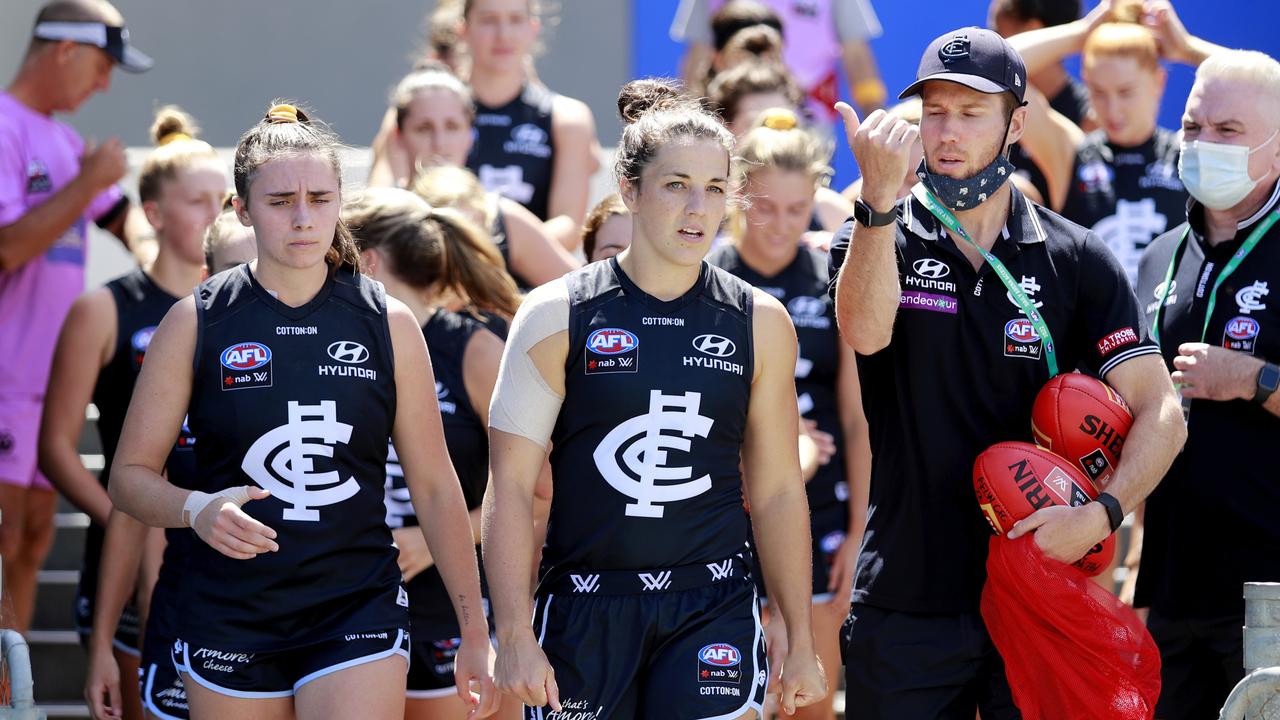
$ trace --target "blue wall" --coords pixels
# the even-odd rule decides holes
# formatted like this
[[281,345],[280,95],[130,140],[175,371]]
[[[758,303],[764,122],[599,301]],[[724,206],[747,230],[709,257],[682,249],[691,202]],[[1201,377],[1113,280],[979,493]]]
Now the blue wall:
[[[931,39],[955,28],[974,24],[985,25],[988,2],[984,0],[960,0],[956,3],[937,0],[873,0],[886,34],[872,43],[883,77],[892,97],[912,81],[922,51]],[[1222,45],[1260,50],[1280,58],[1280,3],[1273,0],[1173,0],[1180,16],[1190,32]],[[633,0],[632,76],[678,75],[682,46],[669,40],[668,31],[678,0]],[[1182,65],[1169,66],[1169,79],[1159,123],[1168,128],[1178,128],[1183,106],[1193,80],[1194,70]],[[858,176],[842,134],[834,158],[837,175],[832,185],[841,188]],[[1078,72],[1078,63],[1068,64],[1073,73]]]

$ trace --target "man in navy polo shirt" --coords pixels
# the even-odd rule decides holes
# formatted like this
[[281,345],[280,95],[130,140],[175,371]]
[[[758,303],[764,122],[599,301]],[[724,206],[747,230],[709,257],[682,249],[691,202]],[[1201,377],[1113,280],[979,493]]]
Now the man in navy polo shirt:
[[1145,534],[1135,605],[1150,607],[1148,627],[1161,652],[1162,691],[1156,715],[1163,720],[1212,717],[1244,674],[1242,632],[1245,606],[1241,593],[1244,582],[1280,582],[1280,489],[1271,455],[1280,439],[1280,291],[1280,240],[1280,62],[1258,51],[1222,51],[1200,65],[1182,117],[1181,177],[1192,197],[1183,223],[1150,243],[1139,265],[1138,294],[1174,378],[1187,402],[1188,439],[1186,447],[1146,505]]
[[[1146,329],[1124,272],[1099,238],[1024,198],[1011,184],[1007,148],[1023,134],[1026,75],[1022,58],[994,32],[970,27],[938,37],[924,53],[915,82],[901,96],[921,95],[924,111],[919,129],[878,110],[859,125],[851,108],[840,106],[864,183],[853,221],[842,227],[831,247],[832,286],[842,338],[858,352],[873,453],[870,507],[844,639],[848,701],[861,718],[944,718],[998,720],[1018,717],[1000,661],[978,613],[989,531],[972,492],[972,462],[981,451],[997,441],[1030,440],[1030,411],[1036,393],[1054,373],[1082,368],[1105,379],[1128,401],[1136,416],[1123,461],[1100,500],[1077,508],[1047,507],[1014,526],[1010,537],[1032,532],[1048,557],[1071,563],[1107,536],[1158,482],[1186,437],[1177,397]],[[924,146],[921,180],[911,196],[893,203],[917,133]]]

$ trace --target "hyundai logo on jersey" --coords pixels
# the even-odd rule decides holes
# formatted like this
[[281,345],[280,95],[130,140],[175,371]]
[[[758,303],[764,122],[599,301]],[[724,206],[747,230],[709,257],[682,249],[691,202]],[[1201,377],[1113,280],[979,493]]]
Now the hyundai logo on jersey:
[[370,354],[368,350],[362,344],[352,341],[337,341],[328,346],[327,351],[330,357],[340,362],[352,364],[362,363],[368,359]]
[[618,328],[602,328],[594,331],[587,337],[584,370],[587,375],[624,372],[633,373],[638,370],[638,353],[639,341],[637,336],[629,331]]
[[694,348],[700,352],[717,357],[726,357],[734,354],[736,350],[736,345],[732,341],[725,337],[713,334],[704,334],[696,337],[693,342]]
[[272,386],[271,351],[266,345],[255,342],[241,342],[228,347],[220,354],[221,374],[221,388],[223,391]]

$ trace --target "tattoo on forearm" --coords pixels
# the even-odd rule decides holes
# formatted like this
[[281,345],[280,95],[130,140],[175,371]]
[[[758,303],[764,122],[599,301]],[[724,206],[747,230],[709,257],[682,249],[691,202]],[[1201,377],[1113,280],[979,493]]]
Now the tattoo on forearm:
[[462,616],[462,624],[465,626],[469,626],[471,622],[471,610],[468,604],[467,598],[465,594],[459,594],[458,598]]

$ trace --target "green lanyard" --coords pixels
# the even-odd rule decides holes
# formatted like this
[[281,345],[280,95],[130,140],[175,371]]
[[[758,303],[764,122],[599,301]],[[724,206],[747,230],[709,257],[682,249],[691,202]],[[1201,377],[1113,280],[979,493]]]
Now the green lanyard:
[[[1200,343],[1204,341],[1216,304],[1217,292],[1226,280],[1238,267],[1260,241],[1266,233],[1280,218],[1280,210],[1276,210],[1258,224],[1221,270],[1209,294]],[[1180,253],[1190,232],[1189,224],[1184,230],[1175,246],[1157,302],[1157,306],[1153,317],[1151,334],[1153,339],[1159,344],[1160,315],[1165,303],[1175,272]]]
[[1019,283],[1014,280],[1011,274],[1000,260],[972,240],[951,211],[931,194],[923,183],[917,183],[912,190],[913,195],[940,221],[954,233],[963,239],[976,249],[985,262],[991,266],[1007,289],[1017,305],[1029,320],[1041,339],[1050,377],[1054,377],[1059,373],[1053,341],[1049,328]]

